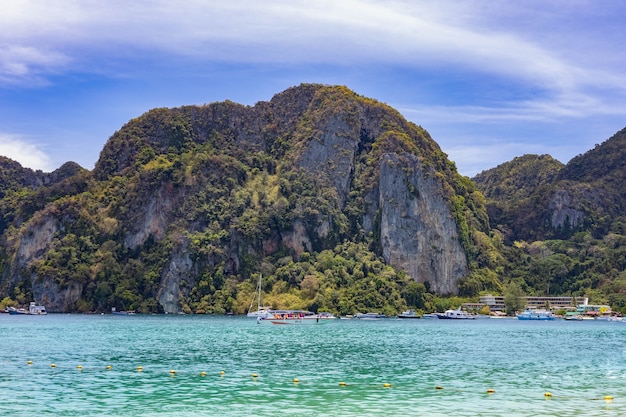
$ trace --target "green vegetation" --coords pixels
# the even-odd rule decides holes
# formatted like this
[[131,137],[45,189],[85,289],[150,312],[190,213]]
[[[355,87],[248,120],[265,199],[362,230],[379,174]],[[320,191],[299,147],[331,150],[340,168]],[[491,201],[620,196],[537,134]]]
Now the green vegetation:
[[[7,159],[0,159],[0,296],[3,305],[25,304],[46,290],[78,295],[61,308],[65,311],[108,311],[112,308],[162,313],[164,302],[171,302],[187,313],[245,313],[254,294],[258,273],[263,273],[263,301],[275,307],[351,314],[373,310],[392,315],[411,307],[419,311],[444,311],[488,293],[504,295],[513,310],[520,295],[584,295],[626,313],[626,219],[622,213],[624,192],[617,178],[624,178],[620,157],[610,156],[610,169],[595,170],[598,176],[585,176],[586,165],[599,163],[596,155],[623,149],[623,133],[565,166],[548,156],[525,156],[479,175],[474,181],[462,176],[424,129],[406,121],[398,112],[377,101],[359,96],[345,87],[303,85],[278,94],[270,102],[248,107],[229,102],[169,109],[155,109],[129,122],[109,139],[92,173],[70,162],[51,174],[34,173]],[[457,227],[457,237],[467,258],[468,272],[458,283],[459,295],[432,293],[426,278],[410,276],[384,262],[380,230],[382,212],[376,198],[382,157],[397,154],[407,178],[434,179]],[[338,137],[349,145],[330,150],[345,157],[312,166],[303,157],[310,145],[322,146]],[[557,190],[568,210],[559,222],[552,220]],[[410,199],[423,199],[414,182],[401,181]],[[350,163],[347,185],[332,173]]]

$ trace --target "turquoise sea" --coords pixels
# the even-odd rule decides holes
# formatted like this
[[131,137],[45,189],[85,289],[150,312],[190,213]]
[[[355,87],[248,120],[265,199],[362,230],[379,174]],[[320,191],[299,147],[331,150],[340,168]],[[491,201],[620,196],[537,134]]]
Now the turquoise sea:
[[201,316],[137,316],[84,315],[11,316],[0,313],[0,416],[425,416],[626,416],[626,323],[600,322],[526,322],[508,319],[460,321],[430,319],[408,320],[385,319],[380,321],[338,320],[320,325],[296,326],[258,325],[253,318]]

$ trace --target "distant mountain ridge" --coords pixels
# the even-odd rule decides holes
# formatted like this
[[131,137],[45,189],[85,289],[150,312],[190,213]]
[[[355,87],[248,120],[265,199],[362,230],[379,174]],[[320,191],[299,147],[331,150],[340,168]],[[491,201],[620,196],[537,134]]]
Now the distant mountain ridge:
[[556,237],[570,237],[574,232],[588,230],[599,236],[607,233],[615,222],[621,222],[626,206],[626,192],[623,186],[626,175],[626,128],[593,149],[576,157],[564,165],[547,155],[525,155],[474,176],[473,180],[486,197],[492,228],[502,224],[511,232],[510,239],[539,240]]

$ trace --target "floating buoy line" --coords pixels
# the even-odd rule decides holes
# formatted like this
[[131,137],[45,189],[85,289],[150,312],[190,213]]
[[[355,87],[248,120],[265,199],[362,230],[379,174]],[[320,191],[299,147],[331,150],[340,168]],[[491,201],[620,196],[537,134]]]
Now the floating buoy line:
[[[578,398],[579,397],[557,396],[551,392],[547,391],[542,394],[546,400],[555,398],[564,399]],[[593,401],[602,400],[608,402],[614,401],[614,397],[611,395],[603,395],[605,396],[585,399]],[[389,389],[390,388],[396,388],[396,386],[386,382],[381,384],[367,385],[373,388],[380,387]],[[358,387],[360,384],[350,384],[344,381],[339,381],[337,386],[344,388],[352,386]],[[248,375],[250,375],[253,381],[258,381],[260,377],[258,373],[253,373]],[[484,392],[488,394],[496,394],[496,390],[493,388],[487,388]],[[170,369],[168,373],[172,377],[178,375],[178,370]],[[206,377],[210,374],[205,371],[201,371],[198,373],[193,373],[202,377]],[[444,391],[444,386],[440,385],[436,385],[432,388],[437,391]],[[221,378],[225,378],[226,372],[222,370],[215,373]],[[296,377],[290,380],[296,386],[300,383],[300,379]],[[144,370],[143,366],[139,365],[134,368],[136,372],[143,372]],[[61,369],[56,363],[51,363],[49,368],[56,369]],[[107,365],[102,369],[109,371],[113,369],[113,365]],[[85,369],[81,364],[75,366],[77,370],[82,371]],[[29,360],[25,363],[30,367],[34,365],[33,360]],[[466,391],[468,390],[454,389],[447,389],[448,392],[452,391],[456,392],[461,391]],[[362,385],[358,388],[361,389]]]

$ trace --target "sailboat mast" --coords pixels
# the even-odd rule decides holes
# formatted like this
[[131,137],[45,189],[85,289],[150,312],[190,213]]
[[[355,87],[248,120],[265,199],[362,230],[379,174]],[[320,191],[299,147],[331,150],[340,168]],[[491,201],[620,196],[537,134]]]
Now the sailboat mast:
[[258,307],[257,311],[259,311],[261,306],[261,286],[262,274],[259,274],[258,291]]

